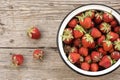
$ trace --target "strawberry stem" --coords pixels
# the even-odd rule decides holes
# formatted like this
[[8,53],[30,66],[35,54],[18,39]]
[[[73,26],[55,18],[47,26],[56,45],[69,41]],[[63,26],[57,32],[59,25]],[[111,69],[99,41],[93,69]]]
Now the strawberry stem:
[[83,27],[79,25],[75,25],[77,26],[73,29],[75,30],[79,30],[81,32],[87,33],[86,32],[83,28]]

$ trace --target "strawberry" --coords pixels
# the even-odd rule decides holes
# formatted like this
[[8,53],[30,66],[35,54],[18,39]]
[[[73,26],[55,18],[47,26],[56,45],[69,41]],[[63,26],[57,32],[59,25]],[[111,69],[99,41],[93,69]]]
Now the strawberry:
[[86,33],[84,29],[83,30],[82,26],[78,25],[77,24],[73,31],[74,38],[81,38],[82,37],[84,33]]
[[85,62],[81,63],[81,69],[88,71],[90,68],[90,64],[86,63],[88,62]]
[[86,29],[87,29],[91,28],[92,24],[92,21],[90,17],[86,17],[83,13],[82,16],[76,16],[79,20],[80,25]]
[[91,58],[92,57],[88,55],[88,56],[85,57],[85,62],[90,63],[92,62]]
[[94,20],[96,24],[100,24],[102,22],[103,18],[102,13],[96,13],[95,16]]
[[81,40],[78,38],[73,40],[73,45],[77,47],[81,46]]
[[92,63],[90,66],[90,70],[94,72],[98,71],[99,67],[97,63]]
[[82,38],[82,43],[83,47],[87,47],[86,48],[91,46],[92,43],[93,45],[94,41],[91,35],[87,34],[85,34]]
[[107,35],[107,39],[110,39],[112,41],[118,40],[116,39],[120,36],[116,33],[111,31],[111,33],[110,31]]
[[120,59],[120,53],[117,51],[115,51],[111,53],[111,58],[115,60],[116,60]]
[[72,41],[74,37],[73,38],[72,29],[70,28],[66,28],[63,33],[62,38],[63,42],[66,44],[70,44]]
[[42,59],[44,55],[44,51],[39,49],[35,49],[37,50],[34,50],[33,54],[33,58],[42,60]]
[[90,17],[92,20],[95,16],[95,11],[93,10],[89,10],[85,12],[85,16],[88,17]]
[[120,51],[120,39],[118,38],[115,42],[114,40],[115,48],[114,46],[115,50],[116,50]]
[[114,32],[119,33],[120,33],[120,26],[116,26],[115,28],[114,26]]
[[102,55],[106,55],[107,53],[101,46],[99,49],[98,47],[98,53],[99,51]]
[[104,40],[103,43],[103,49],[106,51],[110,51],[113,47],[112,42],[108,40]]
[[88,49],[84,47],[81,47],[79,50],[79,54],[83,56],[87,56],[88,54]]
[[24,59],[23,55],[19,54],[13,54],[12,57],[12,61],[13,65],[18,66],[22,65],[24,60]]
[[70,28],[74,28],[77,24],[77,19],[73,19],[69,21],[71,22],[68,23],[68,25]]
[[112,20],[114,21],[110,22],[111,27],[116,27],[117,25],[117,21],[116,20]]
[[92,28],[91,31],[91,33],[90,33],[93,38],[97,38],[101,37],[102,34],[101,33],[97,28]]
[[71,48],[71,46],[67,45],[65,45],[64,48],[65,53],[68,54],[70,52]]
[[70,52],[71,53],[78,53],[78,49],[75,47],[71,47]]
[[31,27],[28,31],[27,33],[30,38],[35,39],[39,39],[41,36],[41,34],[38,28],[36,27]]
[[107,68],[111,66],[112,64],[112,60],[110,56],[106,55],[105,56],[104,55],[102,59],[99,63],[99,65],[105,68]]
[[91,28],[95,26],[95,24],[92,20],[91,24]]
[[96,45],[94,41],[93,44],[92,42],[89,48],[94,49]]
[[103,34],[100,38],[99,37],[97,41],[98,45],[102,45],[103,41],[105,40],[105,36]]
[[108,23],[104,22],[100,24],[99,29],[104,33],[109,33],[107,32],[111,31],[111,27]]
[[113,21],[114,17],[109,13],[108,12],[104,12],[103,17],[104,22],[109,22]]
[[80,59],[80,55],[77,53],[69,53],[69,54],[68,58],[70,62],[74,64],[75,63]]
[[92,51],[91,56],[91,57],[94,63],[95,62],[99,62],[102,56],[101,53],[100,53],[96,51]]

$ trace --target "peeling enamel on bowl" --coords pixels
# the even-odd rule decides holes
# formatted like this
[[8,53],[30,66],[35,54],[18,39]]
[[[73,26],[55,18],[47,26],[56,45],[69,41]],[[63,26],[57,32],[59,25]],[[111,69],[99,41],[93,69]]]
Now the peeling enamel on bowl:
[[61,35],[62,35],[65,28],[69,21],[76,15],[81,12],[85,12],[84,11],[92,9],[104,11],[111,13],[118,21],[119,25],[120,23],[120,15],[117,11],[110,7],[102,4],[86,4],[88,5],[81,6],[78,8],[74,10],[67,15],[62,22],[58,31],[57,39],[57,43],[60,55],[63,60],[66,64],[67,65],[73,70],[81,74],[91,76],[98,76],[106,74],[111,72],[118,68],[120,65],[120,59],[113,65],[110,67],[101,71],[94,72],[88,71],[83,70],[77,67],[69,61],[65,53],[63,48],[63,44]]

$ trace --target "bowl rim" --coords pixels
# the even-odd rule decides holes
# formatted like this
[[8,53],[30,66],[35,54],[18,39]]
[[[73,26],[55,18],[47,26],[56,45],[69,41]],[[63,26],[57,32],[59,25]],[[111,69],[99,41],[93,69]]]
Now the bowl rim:
[[[71,63],[70,64],[70,60],[69,62],[65,54],[62,46],[64,44],[60,43],[62,42],[60,38],[61,36],[60,32],[64,33],[62,32],[64,31],[61,31],[62,26],[64,26],[65,29],[65,26],[63,25],[67,25],[67,24],[73,17],[78,14],[78,11],[82,8],[81,12],[92,9],[95,9],[100,10],[98,9],[102,10],[101,9],[104,11],[111,12],[112,10],[112,16],[114,12],[114,15],[115,13],[114,17],[117,18],[118,21],[118,17],[115,16],[120,16],[120,13],[116,10],[109,6],[102,4],[84,4],[86,5],[82,5],[76,8],[67,14],[63,20],[62,21],[57,32],[57,39],[56,40],[59,53],[59,54],[66,65],[74,71],[80,74],[88,76],[92,76],[97,77],[95,76],[100,76],[110,73],[115,70],[120,66],[120,59],[113,65],[110,67],[101,71],[93,72],[83,70],[77,67]],[[111,11],[104,10],[107,9]],[[120,20],[119,23],[120,25]],[[77,10],[77,14],[76,12]],[[75,15],[73,15],[74,13]],[[67,20],[68,18],[68,22]],[[65,22],[66,24],[64,24]],[[63,54],[64,52],[64,56]],[[98,7],[95,7],[96,6]],[[104,8],[101,8],[102,7]]]

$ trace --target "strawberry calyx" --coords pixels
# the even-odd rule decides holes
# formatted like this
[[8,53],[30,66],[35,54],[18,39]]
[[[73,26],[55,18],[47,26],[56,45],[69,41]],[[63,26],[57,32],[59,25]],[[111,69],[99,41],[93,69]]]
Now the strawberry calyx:
[[85,14],[82,13],[81,16],[77,16],[75,17],[79,19],[79,21],[82,21],[83,23],[85,16],[86,18]]
[[89,34],[85,34],[84,38],[82,39],[86,39],[87,42],[93,43],[94,41],[93,37]]
[[108,41],[109,40],[114,37],[110,35],[110,31],[106,36]]
[[75,25],[77,26],[73,29],[75,30],[79,30],[81,32],[87,33],[86,32],[83,28],[83,27],[79,25]]
[[85,12],[85,16],[89,17],[93,15],[94,10],[89,10]]
[[115,50],[116,49],[120,51],[120,39],[118,39],[114,42],[115,46]]
[[96,19],[100,18],[102,21],[103,18],[102,13],[96,13],[95,15]]
[[63,42],[65,40],[69,41],[69,39],[73,39],[74,38],[72,34],[72,30],[68,28],[66,28],[63,33],[62,38]]
[[103,27],[102,26],[101,30],[105,30],[103,31],[107,33],[111,30],[111,27],[108,23],[104,22],[102,23]]
[[113,44],[112,43],[110,40],[103,40],[105,41],[102,41],[106,43],[108,47]]

